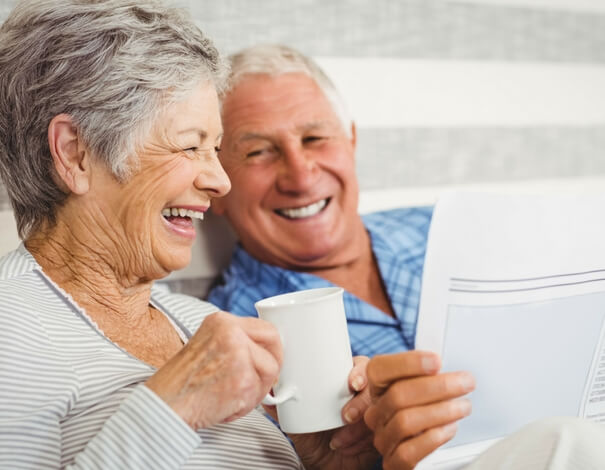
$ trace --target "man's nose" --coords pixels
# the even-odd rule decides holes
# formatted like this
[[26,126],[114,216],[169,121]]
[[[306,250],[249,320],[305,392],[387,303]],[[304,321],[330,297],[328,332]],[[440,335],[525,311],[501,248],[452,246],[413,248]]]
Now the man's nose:
[[310,189],[315,183],[319,174],[319,169],[316,161],[311,152],[300,145],[290,145],[282,148],[282,152],[280,166],[277,179],[277,186],[280,191],[288,193],[297,193],[304,192]]

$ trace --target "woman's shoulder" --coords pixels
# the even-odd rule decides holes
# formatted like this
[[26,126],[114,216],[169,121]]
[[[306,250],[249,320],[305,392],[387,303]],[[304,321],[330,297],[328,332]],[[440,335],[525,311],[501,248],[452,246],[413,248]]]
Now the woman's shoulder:
[[7,254],[0,258],[0,311],[9,308],[13,317],[18,317],[21,312],[25,313],[25,319],[31,316],[31,312],[35,310],[35,306],[46,300],[45,284],[42,278],[37,271],[38,265],[28,252],[23,253],[18,249]]
[[205,317],[219,310],[216,306],[208,302],[195,297],[183,294],[172,292],[167,286],[154,284],[152,291],[152,300],[160,308],[173,316],[192,332],[196,330]]
[[18,248],[5,254],[5,255],[0,258],[0,281],[15,278],[33,271],[38,266],[35,260],[22,244]]
[[65,308],[48,287],[35,269],[18,270],[11,275],[0,278],[0,355],[11,364],[10,370],[0,370],[0,383],[8,378],[16,379],[14,383],[40,385],[40,378],[32,378],[37,375],[47,379],[52,375],[55,382],[73,382],[73,371],[69,364],[57,357],[56,350],[57,341],[49,331],[48,319],[55,321]]

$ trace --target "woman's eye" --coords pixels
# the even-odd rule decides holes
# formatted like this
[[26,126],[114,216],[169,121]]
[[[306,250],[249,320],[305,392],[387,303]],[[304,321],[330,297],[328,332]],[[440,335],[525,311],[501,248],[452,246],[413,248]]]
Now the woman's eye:
[[219,153],[221,151],[221,147],[219,146],[215,146],[214,149],[216,153]]
[[183,148],[179,153],[189,159],[194,160],[199,158],[200,151],[200,147],[195,146],[191,147]]

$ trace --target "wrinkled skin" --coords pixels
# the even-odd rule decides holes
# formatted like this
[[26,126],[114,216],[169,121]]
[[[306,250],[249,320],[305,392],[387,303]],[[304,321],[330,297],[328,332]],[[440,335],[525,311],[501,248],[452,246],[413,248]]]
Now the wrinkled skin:
[[233,420],[250,412],[270,390],[278,375],[282,360],[282,349],[278,332],[270,323],[254,318],[242,318],[223,312],[218,312],[207,317],[190,341],[155,374],[146,384],[174,409],[194,430],[210,427],[216,424]]

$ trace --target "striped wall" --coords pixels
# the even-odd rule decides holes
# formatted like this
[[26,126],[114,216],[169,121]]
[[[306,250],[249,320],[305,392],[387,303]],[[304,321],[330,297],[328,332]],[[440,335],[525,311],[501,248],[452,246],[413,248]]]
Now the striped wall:
[[[432,203],[439,192],[448,187],[562,190],[605,190],[605,3],[601,0],[385,0],[364,1],[280,0],[192,0],[178,2],[191,10],[201,28],[227,53],[257,42],[284,42],[316,58],[342,91],[358,127],[358,166],[363,193],[361,211],[402,204]],[[201,239],[196,266],[174,276],[186,291],[200,293],[195,278],[210,278],[227,256],[213,243]],[[4,237],[7,206],[0,195],[0,237]],[[14,0],[0,0],[0,18],[4,17]],[[15,240],[0,241],[0,253]]]
[[512,5],[546,9],[550,8],[553,9],[577,11],[584,10],[591,12],[605,12],[605,3],[600,0],[469,0],[465,3],[473,3],[493,5]]

